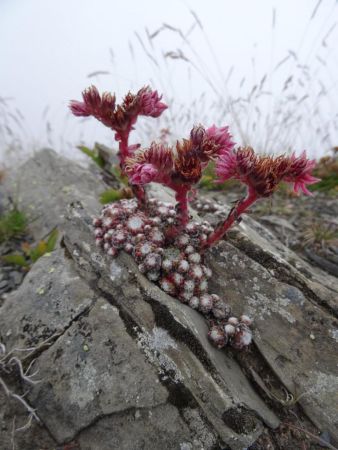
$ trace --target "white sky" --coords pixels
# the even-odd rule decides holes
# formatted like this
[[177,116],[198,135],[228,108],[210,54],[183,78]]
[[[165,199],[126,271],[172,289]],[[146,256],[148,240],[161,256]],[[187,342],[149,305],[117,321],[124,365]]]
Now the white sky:
[[[193,123],[201,121],[208,126],[216,119],[218,125],[231,124],[237,142],[245,141],[266,150],[287,150],[287,146],[294,146],[296,150],[308,149],[311,154],[318,155],[338,142],[337,130],[338,56],[338,28],[335,24],[338,17],[337,0],[193,0],[130,0],[125,2],[113,0],[0,0],[0,97],[9,99],[0,116],[0,125],[5,123],[13,129],[19,143],[28,149],[48,143],[69,156],[78,152],[72,148],[82,139],[90,146],[97,140],[112,146],[112,134],[93,119],[84,122],[67,114],[68,99],[80,99],[81,90],[93,83],[99,88],[117,92],[119,97],[146,84],[162,92],[166,101],[174,103],[171,110],[159,125],[152,119],[147,119],[152,128],[147,136],[144,123],[140,136],[147,141],[158,133],[158,127],[169,125],[174,137],[187,134]],[[228,113],[223,110],[230,98],[247,97],[254,85],[258,85],[265,74],[269,74],[261,90],[263,94],[246,102],[236,103]],[[164,30],[151,41],[147,39],[146,27],[150,34],[160,27],[164,22],[186,33],[195,22],[195,27],[185,41],[176,31]],[[164,52],[182,50],[192,63],[163,57]],[[3,130],[0,134],[0,159],[4,158],[7,144],[12,140]],[[16,114],[16,107],[23,114],[22,129],[8,113]],[[158,67],[144,51],[135,33],[141,37],[148,52],[158,62]],[[192,8],[204,26],[202,31],[191,13]],[[94,71],[106,71],[110,73],[87,78]],[[293,78],[284,92],[285,81],[291,74]],[[276,70],[276,65],[289,55],[289,59]],[[225,81],[233,65],[233,70],[227,84]],[[205,100],[195,101],[205,92]],[[47,121],[51,126],[51,131],[46,133]],[[293,115],[302,117],[293,122]]]

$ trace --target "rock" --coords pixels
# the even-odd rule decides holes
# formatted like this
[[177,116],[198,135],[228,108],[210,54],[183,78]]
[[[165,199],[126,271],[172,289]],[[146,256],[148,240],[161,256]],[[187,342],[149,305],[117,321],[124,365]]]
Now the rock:
[[294,233],[296,230],[294,226],[288,221],[285,219],[278,216],[272,215],[268,215],[260,217],[260,221],[267,224],[283,233],[286,231]]
[[[273,233],[247,215],[243,215],[243,219],[239,225],[229,231],[227,238],[231,243],[251,258],[270,271],[271,275],[282,281],[286,281],[304,291],[312,301],[320,305],[324,305],[333,316],[338,318],[338,285],[337,278],[326,273],[318,268],[315,268],[278,240]],[[220,218],[207,214],[206,219],[215,224]],[[225,216],[228,212],[229,208],[224,206]]]
[[13,401],[9,401],[3,390],[1,388],[0,393],[0,440],[1,450],[18,449],[26,450],[49,449],[53,449],[57,447],[57,443],[50,435],[44,426],[33,421],[31,425],[27,430],[18,432],[12,435],[13,427],[19,428],[27,424],[28,417],[26,412],[18,402]]
[[66,205],[81,198],[82,203],[89,209],[99,209],[98,198],[100,193],[108,188],[100,179],[98,175],[59,155],[51,149],[44,149],[38,152],[23,165],[18,168],[6,178],[5,187],[7,191],[16,192],[18,196],[18,206],[27,216],[30,221],[29,229],[35,239],[39,240],[49,233],[56,226],[62,227]]
[[8,284],[8,281],[6,280],[2,280],[0,283],[0,290],[3,291],[7,288]]
[[[195,405],[199,407],[222,439],[235,449],[247,446],[258,436],[262,428],[262,421],[272,427],[278,426],[279,420],[266,406],[252,388],[236,362],[212,346],[207,339],[207,325],[200,314],[166,294],[140,274],[135,263],[129,255],[121,254],[114,260],[100,253],[95,245],[86,211],[79,203],[71,207],[69,213],[69,222],[65,227],[65,244],[70,254],[74,254],[81,275],[96,281],[97,288],[118,307],[133,325],[140,346],[151,361],[158,369],[167,382],[184,386]],[[257,417],[256,426],[247,433],[238,434],[224,423],[223,413],[235,405],[246,405],[247,410],[254,410]],[[85,248],[81,242],[86,242]]]
[[152,408],[165,403],[168,396],[167,390],[161,385],[154,370],[143,358],[136,344],[127,332],[116,308],[102,299],[98,299],[87,315],[81,317],[72,324],[50,349],[43,353],[39,359],[39,375],[43,382],[37,385],[29,395],[29,399],[44,419],[45,424],[57,442],[61,443],[71,440],[81,431],[102,417],[125,412],[135,408]]
[[[209,263],[213,270],[211,284],[214,292],[226,297],[236,315],[246,312],[254,317],[254,344],[250,350],[235,357],[229,350],[219,350],[209,344],[205,319],[196,311],[167,295],[143,276],[130,256],[122,253],[113,260],[94,245],[92,219],[101,208],[96,199],[105,186],[90,173],[50,151],[38,154],[25,165],[25,173],[18,172],[28,187],[21,193],[23,209],[39,212],[32,231],[39,239],[57,224],[62,231],[62,245],[49,255],[41,258],[32,268],[17,291],[8,295],[0,309],[0,340],[9,349],[36,346],[34,369],[38,369],[41,382],[30,389],[26,399],[37,411],[42,423],[42,429],[35,424],[30,434],[36,445],[23,443],[22,448],[52,448],[74,442],[86,450],[161,448],[185,450],[227,448],[238,450],[251,446],[259,436],[277,428],[280,422],[272,402],[266,403],[257,389],[257,377],[265,378],[267,366],[276,383],[285,386],[320,430],[328,432],[333,444],[338,441],[337,406],[338,379],[333,349],[338,339],[337,304],[338,287],[336,278],[316,270],[287,248],[267,229],[248,217],[228,235],[228,242],[222,242],[209,253]],[[0,417],[6,415],[1,438],[6,444],[12,440],[7,402],[0,405]],[[156,185],[156,195],[163,199],[164,192]],[[166,191],[166,200],[173,197]]]
[[323,256],[308,248],[304,248],[304,252],[309,259],[311,261],[312,261],[318,266],[324,270],[328,273],[336,277],[338,277],[338,261],[333,262],[329,259],[328,255]]
[[39,345],[40,343],[56,334],[62,333],[76,318],[89,309],[97,297],[93,292],[89,290],[87,285],[74,270],[74,265],[73,261],[64,257],[63,250],[59,249],[48,256],[46,255],[39,259],[28,274],[19,289],[10,293],[1,309],[0,320],[0,340],[6,344],[7,348],[25,348]]
[[337,330],[338,322],[326,309],[312,301],[307,295],[291,284],[292,277],[289,284],[277,280],[270,271],[264,268],[230,243],[224,242],[210,252],[209,262],[214,274],[211,284],[216,293],[225,294],[235,312],[245,310],[253,318],[255,326],[254,339],[259,350],[279,378],[302,406],[309,417],[320,429],[327,429],[337,439],[338,378],[336,360],[333,355],[333,349],[337,344],[332,333]]
[[23,277],[23,273],[18,271],[12,270],[9,274],[10,277],[12,282],[13,282],[14,286],[19,286],[21,284]]
[[[122,450],[155,449],[182,450],[211,448],[216,442],[215,437],[210,433],[200,436],[196,436],[193,431],[190,431],[187,425],[181,418],[177,409],[168,403],[152,409],[138,409],[134,411],[127,412],[123,415],[113,415],[105,418],[93,426],[92,429],[84,431],[79,440],[81,446],[81,450],[105,450],[118,449]],[[102,436],[99,443],[96,436]]]

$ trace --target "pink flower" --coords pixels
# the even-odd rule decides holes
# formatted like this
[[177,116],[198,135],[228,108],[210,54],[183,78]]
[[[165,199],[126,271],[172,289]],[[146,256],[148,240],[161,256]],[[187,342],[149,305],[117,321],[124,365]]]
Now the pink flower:
[[218,147],[217,154],[222,155],[232,150],[235,144],[232,140],[232,136],[229,132],[229,126],[221,127],[217,127],[214,125],[206,130],[206,135],[208,139],[214,142]]
[[87,116],[91,115],[91,114],[85,103],[83,102],[72,100],[69,106],[72,112],[75,116]]
[[114,124],[114,118],[113,118],[115,106],[115,96],[110,94],[111,93],[104,92],[101,97],[96,87],[92,86],[83,91],[82,96],[83,98],[83,102],[72,100],[70,103],[70,108],[73,114],[77,116],[93,116],[100,121],[105,125],[112,128]]
[[198,125],[193,127],[190,133],[190,140],[191,140],[193,145],[198,146],[200,146],[202,143],[204,139],[206,133],[205,129],[202,125]]
[[305,151],[297,158],[294,152],[290,158],[290,167],[285,176],[284,179],[287,182],[294,183],[294,191],[297,192],[301,189],[305,195],[312,195],[312,193],[307,189],[306,185],[311,185],[321,180],[311,175],[311,172],[314,167],[316,163],[315,160],[308,160],[306,157],[306,153]]
[[136,164],[133,169],[133,171],[130,177],[130,182],[133,184],[139,185],[143,185],[149,183],[153,181],[157,178],[158,174],[158,170],[151,164]]
[[110,118],[112,117],[115,109],[115,104],[116,100],[115,96],[108,92],[103,92],[101,97],[100,112],[101,116],[105,117]]
[[237,179],[247,185],[250,194],[257,197],[267,197],[273,194],[282,180],[287,170],[290,166],[290,162],[289,158],[283,155],[275,158],[271,156],[257,155],[251,147],[241,147],[237,149],[221,155],[216,164],[216,171],[219,181],[223,182],[231,178]]
[[236,153],[233,151],[228,151],[230,152],[223,153],[219,158],[216,164],[216,174],[219,182],[223,182],[231,178],[236,177],[237,171],[237,162]]
[[160,116],[164,110],[168,108],[168,106],[160,101],[162,98],[157,91],[152,91],[149,87],[145,87],[140,90],[137,95],[139,99],[140,110],[139,114],[141,115],[155,117],[155,118]]
[[319,180],[311,175],[311,171],[315,164],[315,160],[308,160],[304,151],[298,159],[294,153],[289,157],[284,155],[276,157],[271,156],[257,155],[251,147],[243,147],[221,155],[216,164],[216,172],[218,179],[222,182],[232,178],[237,179],[244,183],[248,186],[250,192],[259,197],[266,197],[271,195],[277,188],[281,181],[285,181],[290,183],[294,183],[294,189],[296,193],[300,189],[307,195],[312,194],[307,190],[306,185],[315,183]]
[[173,158],[172,149],[162,144],[152,143],[150,147],[143,151],[137,151],[130,157],[126,158],[125,170],[130,180],[131,184],[146,184],[153,181],[162,182],[167,182],[169,174],[171,173],[173,166]]

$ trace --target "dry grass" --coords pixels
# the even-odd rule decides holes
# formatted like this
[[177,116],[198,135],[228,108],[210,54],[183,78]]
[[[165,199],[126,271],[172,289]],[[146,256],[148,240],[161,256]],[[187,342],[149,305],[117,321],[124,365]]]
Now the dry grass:
[[[186,31],[165,23],[153,32],[146,29],[143,34],[137,33],[136,38],[141,50],[154,70],[154,87],[162,88],[171,104],[171,111],[162,118],[163,128],[168,128],[175,137],[187,131],[193,123],[208,123],[229,124],[234,133],[237,142],[242,145],[251,145],[261,152],[286,152],[307,147],[312,154],[320,155],[326,149],[334,145],[337,134],[337,115],[333,112],[332,95],[338,83],[337,78],[333,78],[334,59],[329,57],[328,42],[332,46],[336,29],[335,24],[331,25],[329,17],[324,23],[311,52],[307,54],[300,48],[295,51],[291,50],[267,72],[259,74],[254,55],[252,57],[252,73],[238,74],[232,65],[225,74],[221,64],[221,55],[216,55],[201,21],[192,10],[192,24]],[[191,93],[192,99],[189,106],[178,103],[172,75],[180,73],[181,83],[194,86],[194,78],[204,82],[205,91],[195,96]],[[275,26],[278,19],[277,10],[272,10],[271,42],[274,41]],[[309,20],[308,29],[320,9],[320,4],[316,4]],[[173,48],[168,47],[168,39],[161,39],[161,35],[172,34],[171,40]],[[146,135],[153,134],[150,124],[143,128]],[[209,61],[204,60],[202,55],[210,55]],[[136,52],[132,45],[133,59]],[[204,44],[202,49],[200,44],[202,37]]]
[[323,249],[324,248],[330,245],[338,245],[338,226],[332,223],[326,223],[323,221],[316,220],[311,223],[304,231],[303,236],[303,247],[311,246],[315,246]]

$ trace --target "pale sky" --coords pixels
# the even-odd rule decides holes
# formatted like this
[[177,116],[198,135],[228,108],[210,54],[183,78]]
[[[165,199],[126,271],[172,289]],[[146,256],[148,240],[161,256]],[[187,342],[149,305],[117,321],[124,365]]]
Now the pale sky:
[[[89,146],[96,141],[113,146],[112,133],[94,120],[82,121],[68,114],[67,105],[70,99],[80,99],[82,89],[93,83],[101,90],[115,91],[120,99],[128,90],[134,91],[147,84],[158,90],[172,107],[159,123],[151,119],[141,123],[141,132],[134,137],[141,139],[144,146],[159,134],[159,128],[169,126],[173,139],[186,136],[194,123],[230,125],[237,142],[251,144],[264,151],[306,150],[317,156],[338,142],[337,122],[338,118],[338,46],[333,43],[338,41],[338,5],[336,0],[189,0],[130,0],[126,2],[111,0],[0,0],[0,97],[7,99],[7,106],[0,105],[0,160],[6,156],[6,147],[13,139],[3,125],[10,128],[20,144],[28,150],[48,144],[71,157],[78,153],[74,146],[82,140]],[[179,52],[190,61],[173,59]],[[166,24],[157,37],[148,37]],[[109,72],[88,77],[94,71]]]

